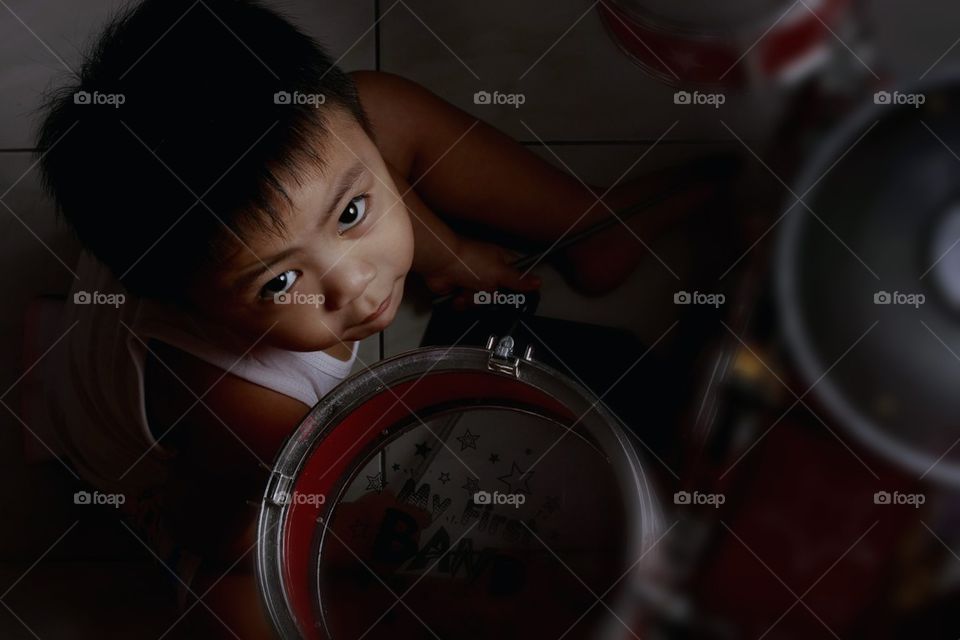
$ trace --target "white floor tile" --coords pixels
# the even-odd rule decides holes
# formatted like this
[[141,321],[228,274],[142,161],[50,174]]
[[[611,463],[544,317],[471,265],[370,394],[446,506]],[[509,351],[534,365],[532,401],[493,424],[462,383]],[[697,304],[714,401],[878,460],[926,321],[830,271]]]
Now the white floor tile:
[[[434,3],[423,0],[413,0],[384,6],[382,68],[416,80],[458,106],[522,140],[655,140],[679,120],[671,134],[675,139],[726,138],[730,136],[720,122],[721,117],[745,137],[754,137],[770,125],[777,111],[769,96],[748,97],[731,94],[723,108],[678,106],[673,103],[674,89],[649,77],[623,53],[608,35],[597,11],[584,2],[570,0],[517,3],[503,0],[480,3]],[[475,91],[523,92],[526,102],[521,107],[474,104]]]
[[[522,140],[655,140],[676,123],[669,138],[692,141],[732,139],[727,126],[744,139],[761,139],[772,130],[785,102],[773,90],[751,95],[728,91],[722,108],[674,105],[674,89],[649,77],[620,50],[608,34],[596,10],[578,0],[516,2],[497,0],[481,3],[437,3],[424,0],[388,1],[384,3],[382,68],[420,82],[450,102]],[[960,62],[960,5],[943,1],[913,4],[889,0],[871,0],[865,15],[874,32],[877,61],[868,64],[881,77],[888,70],[897,77],[914,81],[952,47],[934,70],[943,74]],[[474,94],[479,91],[523,94],[526,102],[520,106],[475,105]],[[830,37],[838,60],[850,65],[859,65],[843,41]]]
[[390,357],[419,347],[423,335],[430,318],[430,296],[424,287],[418,282],[412,282],[409,277],[403,299],[397,313],[394,322],[385,330],[385,357]]

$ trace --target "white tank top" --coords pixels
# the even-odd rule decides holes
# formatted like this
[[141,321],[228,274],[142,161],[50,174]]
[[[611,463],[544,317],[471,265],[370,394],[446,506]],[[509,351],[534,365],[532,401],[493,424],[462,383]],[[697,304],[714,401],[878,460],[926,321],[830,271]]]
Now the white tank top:
[[[156,441],[148,423],[145,404],[144,373],[149,339],[156,339],[180,349],[241,378],[296,399],[311,407],[349,374],[357,355],[357,342],[350,359],[344,362],[322,351],[300,352],[283,350],[260,343],[246,354],[225,348],[215,339],[216,329],[169,306],[130,296],[104,265],[84,251],[78,263],[76,280],[63,309],[64,347],[51,350],[50,356],[57,359],[51,375],[45,382],[51,423],[63,454],[67,456],[85,480],[98,487],[134,496],[163,485],[167,475],[166,464],[172,453]],[[114,305],[119,294],[126,297],[124,303]]]

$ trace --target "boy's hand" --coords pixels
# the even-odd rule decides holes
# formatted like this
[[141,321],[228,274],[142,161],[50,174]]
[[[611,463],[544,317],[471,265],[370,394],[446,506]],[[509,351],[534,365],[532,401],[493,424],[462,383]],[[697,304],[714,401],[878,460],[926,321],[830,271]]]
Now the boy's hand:
[[493,291],[499,288],[522,292],[536,290],[541,283],[539,278],[531,274],[525,275],[509,264],[519,256],[504,248],[496,245],[459,237],[455,244],[447,254],[448,257],[439,268],[423,275],[430,290],[438,294],[449,293],[458,289],[464,289],[470,292],[481,291]]
[[447,294],[459,290],[466,290],[454,298],[454,306],[458,308],[465,306],[468,296],[464,294],[479,291],[493,291],[499,288],[520,292],[526,292],[539,288],[541,283],[538,277],[529,274],[525,276],[509,263],[519,257],[503,247],[462,237],[445,224],[422,200],[400,172],[390,166],[390,174],[402,194],[403,202],[409,213],[414,235],[414,253],[412,269],[423,277],[429,289],[436,294]]

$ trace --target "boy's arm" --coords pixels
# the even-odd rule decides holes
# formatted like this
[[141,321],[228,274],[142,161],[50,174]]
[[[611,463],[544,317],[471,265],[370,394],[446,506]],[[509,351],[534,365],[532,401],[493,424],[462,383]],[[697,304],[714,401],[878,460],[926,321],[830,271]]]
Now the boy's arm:
[[388,168],[408,211],[414,234],[414,260],[412,269],[423,276],[429,288],[436,293],[444,293],[461,286],[473,290],[494,290],[501,287],[517,291],[529,291],[539,286],[540,280],[536,276],[528,275],[521,278],[520,272],[508,264],[513,256],[503,248],[487,243],[476,241],[460,236],[435,215],[412,188],[399,170],[388,164]]
[[[649,246],[640,237],[650,242],[673,225],[705,207],[728,179],[729,168],[662,168],[605,189],[586,184],[546,162],[504,134],[445,101],[415,83],[393,75],[379,72],[354,72],[355,79],[383,156],[415,187],[421,203],[447,220],[456,219],[551,247],[568,235],[607,221],[623,208],[651,199],[657,201],[624,224],[625,229],[617,225],[563,250],[558,264],[573,285],[585,293],[601,294],[615,288],[637,265]],[[472,259],[452,262],[448,270],[460,269],[453,281],[470,287],[477,269],[465,269]],[[477,262],[500,268],[505,251],[487,244]],[[684,183],[685,189],[658,200],[666,186]],[[421,220],[430,229],[440,223],[422,215]]]
[[[380,72],[354,72],[354,76],[384,154],[397,160],[397,167],[413,183],[425,204],[442,215],[494,227],[515,235],[548,243],[572,229],[579,230],[608,217],[609,213],[590,189],[576,179],[547,163],[499,131],[448,103],[417,84],[394,75]],[[620,190],[607,198],[607,203],[614,208],[623,206],[641,195]]]

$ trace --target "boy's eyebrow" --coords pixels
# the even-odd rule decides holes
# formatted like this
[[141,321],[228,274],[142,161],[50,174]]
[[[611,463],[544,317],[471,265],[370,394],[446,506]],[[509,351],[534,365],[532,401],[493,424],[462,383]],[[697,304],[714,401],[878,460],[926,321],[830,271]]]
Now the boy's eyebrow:
[[332,213],[337,204],[341,201],[348,191],[358,180],[361,175],[365,171],[366,167],[358,160],[351,168],[344,173],[336,191],[328,206],[328,208],[321,222],[322,225]]
[[254,281],[276,264],[299,251],[298,247],[292,247],[283,250],[265,260],[262,260],[258,266],[239,278],[234,286],[235,291],[240,292],[244,290]]
[[[330,202],[327,209],[319,221],[318,226],[322,226],[333,213],[337,205],[364,172],[366,168],[359,160],[344,173]],[[238,291],[243,291],[251,283],[276,264],[299,251],[298,247],[291,247],[281,251],[266,259],[260,260],[260,264],[254,269],[239,278],[234,288]]]

